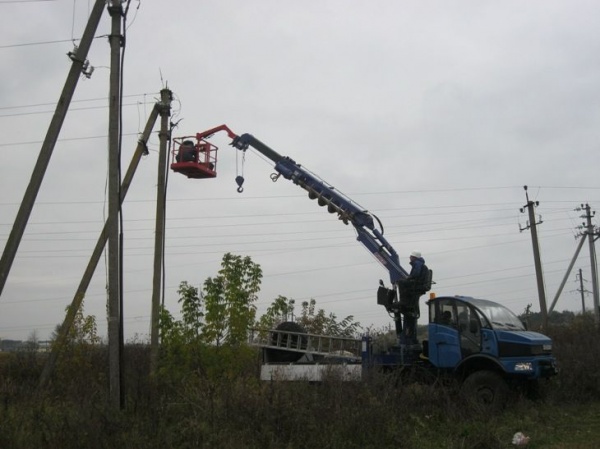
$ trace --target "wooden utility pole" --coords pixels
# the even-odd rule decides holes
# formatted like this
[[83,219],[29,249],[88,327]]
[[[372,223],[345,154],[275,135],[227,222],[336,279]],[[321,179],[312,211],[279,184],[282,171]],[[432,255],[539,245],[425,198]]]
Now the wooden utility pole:
[[104,9],[105,0],[96,0],[78,48],[73,53],[69,53],[72,64],[60,97],[43,143],[28,186],[25,193],[0,261],[0,295],[1,295],[25,229],[42,182],[71,101],[78,81],[82,73],[89,75],[86,71],[89,63],[86,58]]
[[168,157],[167,150],[170,137],[170,108],[172,97],[172,92],[166,88],[161,91],[161,102],[162,106],[160,111],[161,122],[159,156],[157,190],[155,233],[154,269],[153,278],[153,289],[151,309],[151,372],[154,373],[157,367],[159,346],[159,322],[160,302],[164,256],[164,240],[166,201],[166,193],[167,163]]
[[[66,342],[76,314],[79,310],[96,268],[105,249],[108,235],[108,222],[107,220],[99,237],[71,304],[68,309],[64,320],[45,365],[42,374],[40,378],[39,387],[44,388],[47,384],[52,376],[58,355],[62,350]],[[144,130],[141,136],[129,166],[122,183],[120,193],[120,204],[124,201],[142,156],[148,154],[147,143],[158,116],[160,104],[156,103],[149,117]]]
[[585,293],[588,291],[584,289],[583,280],[582,270],[580,267],[578,274],[578,278],[580,286],[579,291],[581,293],[582,309],[582,314],[585,314]]
[[108,241],[108,340],[109,358],[109,398],[111,405],[115,408],[121,408],[121,361],[122,323],[121,290],[120,286],[121,278],[119,229],[120,211],[120,174],[121,100],[121,48],[123,44],[123,37],[121,33],[122,16],[123,16],[122,0],[110,0],[107,7],[111,18],[111,33],[109,37],[111,52],[109,107],[109,138],[108,197],[108,219],[107,223]]
[[595,216],[595,210],[593,213],[588,203],[580,207],[585,210],[585,215],[582,217],[586,219],[584,225],[586,229],[585,232],[588,238],[590,259],[593,295],[594,313],[595,319],[597,324],[600,324],[600,313],[598,283],[597,264],[595,248],[595,240],[596,232],[592,222],[592,217]]
[[526,193],[527,204],[519,210],[523,214],[525,209],[527,209],[529,218],[527,225],[523,228],[519,227],[521,232],[531,228],[532,243],[534,255],[534,260],[536,272],[537,286],[541,312],[543,329],[547,329],[548,323],[548,316],[546,302],[546,298],[542,267],[540,255],[537,231],[537,225],[542,223],[541,218],[538,224],[535,220],[535,209],[540,203],[531,201],[530,202],[527,191],[527,186],[523,186]]

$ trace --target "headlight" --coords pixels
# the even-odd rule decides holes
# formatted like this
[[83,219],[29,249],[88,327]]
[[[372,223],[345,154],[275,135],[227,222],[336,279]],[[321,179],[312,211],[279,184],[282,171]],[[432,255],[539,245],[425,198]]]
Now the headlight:
[[521,362],[515,364],[515,371],[533,371],[533,366],[531,362]]
[[544,344],[543,346],[543,350],[546,351],[552,351],[552,344]]

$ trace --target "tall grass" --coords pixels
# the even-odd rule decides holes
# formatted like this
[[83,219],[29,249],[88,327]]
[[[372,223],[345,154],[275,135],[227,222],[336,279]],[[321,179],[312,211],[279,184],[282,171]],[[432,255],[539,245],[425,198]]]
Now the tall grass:
[[73,349],[61,357],[51,384],[41,392],[36,387],[44,360],[36,353],[15,353],[0,365],[0,448],[162,448],[332,448],[504,448],[510,446],[510,436],[517,430],[535,429],[542,422],[551,420],[555,404],[585,404],[600,401],[600,347],[597,330],[593,322],[582,319],[570,326],[550,329],[562,373],[544,386],[546,398],[543,402],[517,401],[499,417],[471,414],[462,404],[452,387],[435,384],[430,385],[406,384],[394,374],[380,373],[361,383],[342,382],[334,378],[317,385],[304,383],[263,383],[258,380],[259,355],[250,348],[196,348],[194,359],[181,363],[163,359],[157,377],[149,377],[149,350],[141,345],[126,346],[123,384],[126,405],[120,412],[108,406],[107,357],[105,349],[91,346]]

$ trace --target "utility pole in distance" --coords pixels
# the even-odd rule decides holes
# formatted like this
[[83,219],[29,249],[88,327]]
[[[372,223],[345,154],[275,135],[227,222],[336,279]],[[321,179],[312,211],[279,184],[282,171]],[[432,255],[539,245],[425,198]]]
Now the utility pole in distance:
[[584,281],[582,273],[582,269],[580,268],[578,272],[577,279],[579,281],[580,287],[578,291],[581,293],[582,309],[582,314],[585,314],[585,293],[589,293],[589,291],[584,288],[583,281]]
[[581,216],[587,220],[583,225],[586,229],[585,233],[588,238],[590,259],[592,282],[594,313],[595,319],[597,324],[600,324],[600,313],[598,284],[597,265],[595,249],[595,243],[598,233],[595,229],[592,223],[592,217],[595,216],[595,211],[592,212],[589,204],[581,205],[581,209],[585,211],[585,215]]
[[527,186],[523,186],[526,193],[527,204],[519,210],[522,214],[527,209],[529,218],[526,226],[522,228],[520,226],[520,232],[531,228],[532,243],[534,255],[534,260],[536,272],[537,286],[540,305],[540,309],[542,317],[542,323],[543,329],[547,329],[548,323],[548,316],[546,302],[545,289],[539,247],[537,231],[537,224],[543,223],[540,216],[540,221],[536,223],[535,218],[535,208],[539,205],[538,201],[530,201],[527,192]]

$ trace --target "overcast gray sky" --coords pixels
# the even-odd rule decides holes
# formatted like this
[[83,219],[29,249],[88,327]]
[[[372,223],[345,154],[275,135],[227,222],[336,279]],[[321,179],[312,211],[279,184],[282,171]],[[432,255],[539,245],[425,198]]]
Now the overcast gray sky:
[[[175,93],[172,121],[181,120],[174,136],[188,135],[225,123],[239,134],[250,132],[283,155],[289,155],[381,218],[387,236],[406,263],[411,250],[419,249],[434,272],[437,295],[463,294],[493,299],[520,314],[530,302],[539,311],[530,233],[518,231],[528,218],[518,210],[525,204],[524,184],[544,221],[539,230],[547,294],[551,302],[577,245],[581,213],[573,210],[583,202],[599,208],[600,83],[600,4],[596,1],[382,1],[181,0],[174,2],[133,1],[129,12],[125,56],[123,164],[126,168],[160,88],[167,85]],[[259,315],[280,294],[301,301],[315,298],[319,306],[342,317],[352,315],[364,326],[386,327],[392,321],[374,299],[379,278],[388,280],[387,272],[356,242],[354,232],[307,198],[304,191],[284,179],[271,183],[272,165],[250,152],[244,160],[245,192],[238,195],[234,179],[243,161],[219,134],[212,141],[220,147],[217,179],[195,181],[172,173],[167,189],[166,306],[177,315],[177,287],[183,279],[199,287],[207,277],[216,275],[224,252],[251,256],[264,270]],[[94,76],[81,80],[0,302],[0,338],[27,339],[34,330],[42,340],[62,321],[104,222],[106,203],[109,56],[110,17],[105,13],[89,56]],[[4,248],[71,62],[66,55],[83,32],[93,1],[0,1],[0,240]],[[149,330],[158,145],[155,132],[123,208],[125,231],[124,289],[126,338],[147,338]],[[102,261],[86,297],[85,313],[97,315],[100,333],[106,334],[106,269]],[[580,311],[582,307],[573,272],[556,309]],[[591,281],[587,245],[575,266]]]

